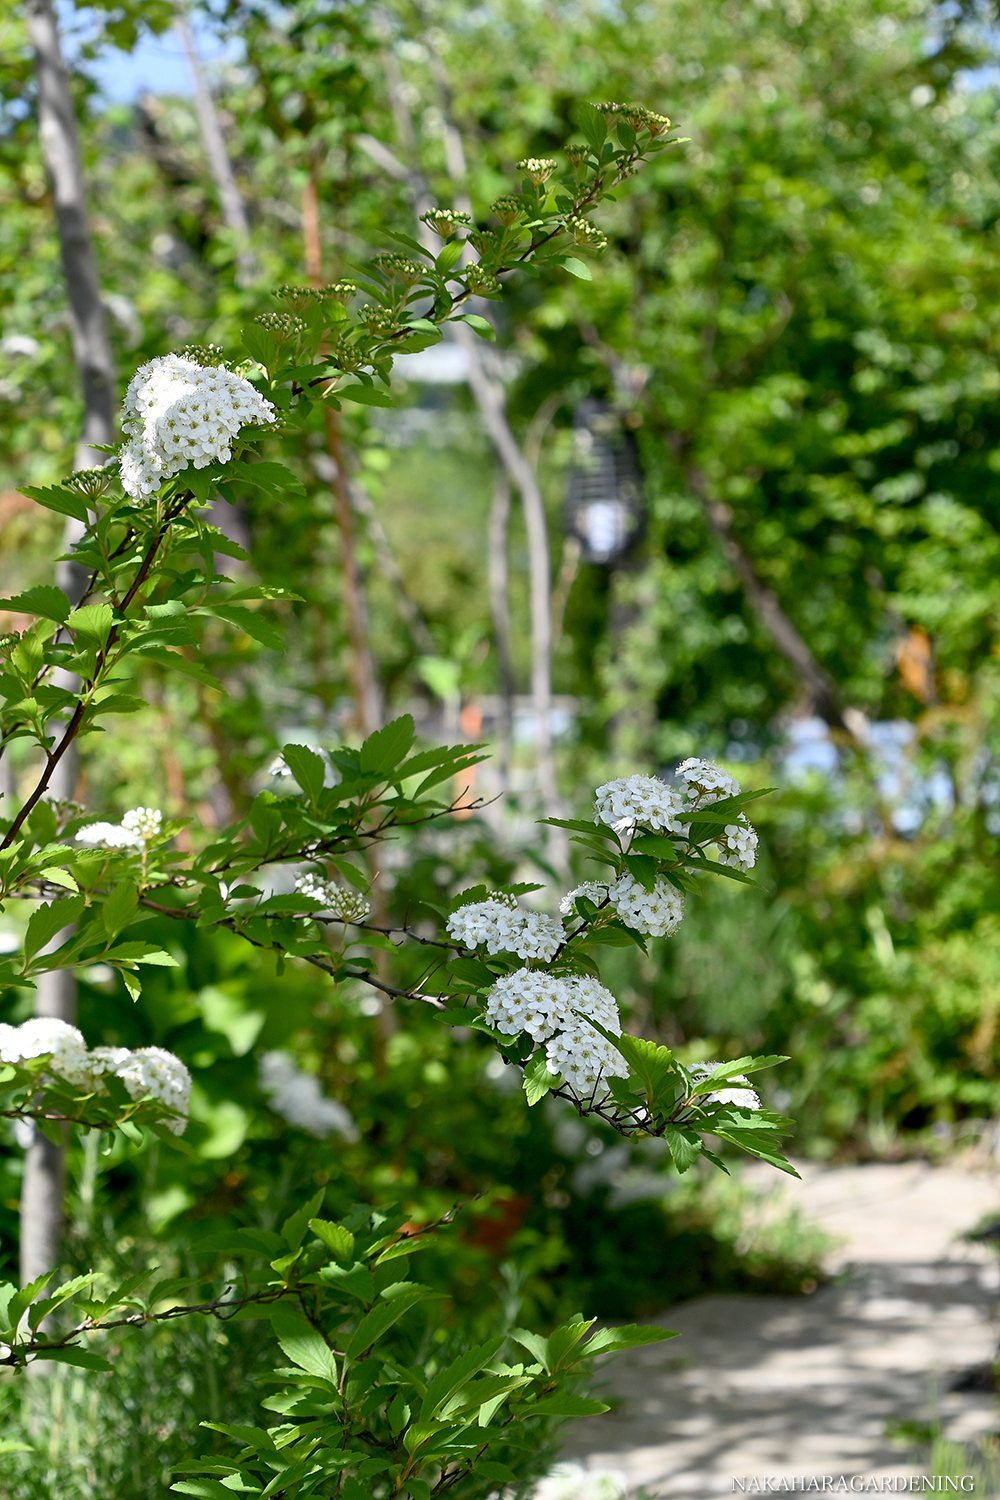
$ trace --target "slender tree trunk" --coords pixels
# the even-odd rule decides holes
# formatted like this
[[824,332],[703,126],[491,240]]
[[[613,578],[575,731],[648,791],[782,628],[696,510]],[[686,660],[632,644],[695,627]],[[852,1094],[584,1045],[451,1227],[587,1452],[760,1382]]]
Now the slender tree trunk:
[[105,457],[91,446],[115,442],[115,375],[87,213],[81,153],[69,77],[61,51],[53,0],[26,0],[26,20],[37,64],[39,133],[46,168],[52,185],[63,267],[69,297],[74,355],[81,376],[85,410],[84,428],[76,451],[75,468],[83,468],[105,463]]
[[[84,403],[84,425],[73,459],[77,469],[103,464],[107,458],[94,445],[109,445],[115,440],[115,375],[87,213],[81,152],[69,76],[64,62],[52,0],[26,0],[26,20],[36,57],[40,143],[51,184],[70,310],[74,357],[80,374]],[[22,1185],[20,1265],[22,1283],[30,1282],[56,1265],[63,1224],[65,1150],[36,1131],[27,1151]],[[36,1014],[55,1017],[73,1023],[76,1018],[76,981],[72,970],[42,975],[36,993]],[[47,792],[52,799],[71,798],[78,775],[79,765],[75,749],[63,757]],[[86,572],[76,564],[66,562],[57,566],[57,582],[75,604],[82,596]],[[67,548],[83,534],[81,523],[68,522],[63,541]],[[56,684],[74,691],[80,685],[64,673]],[[68,938],[70,928],[56,937],[54,947]]]
[[511,510],[511,490],[506,470],[501,468],[497,473],[488,527],[488,580],[492,620],[498,657],[499,712],[497,721],[498,763],[498,776],[501,792],[506,793],[509,787],[513,716],[514,681],[509,590],[509,525]]
[[232,232],[237,248],[237,282],[242,287],[250,285],[256,277],[255,264],[249,243],[249,224],[244,202],[235,179],[215,101],[207,82],[190,25],[184,0],[175,0],[176,18],[175,24],[192,76],[195,92],[195,104],[204,145],[227,228]]

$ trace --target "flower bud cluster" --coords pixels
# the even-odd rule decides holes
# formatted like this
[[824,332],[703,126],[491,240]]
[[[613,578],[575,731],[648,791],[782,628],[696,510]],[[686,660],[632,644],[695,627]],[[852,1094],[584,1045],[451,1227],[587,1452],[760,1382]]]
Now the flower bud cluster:
[[607,248],[608,242],[607,236],[589,221],[580,216],[573,215],[567,218],[566,223],[567,231],[573,235],[577,244],[596,252],[600,252]]
[[334,300],[346,305],[358,292],[359,288],[355,283],[347,280],[342,280],[319,289],[319,293],[322,298]]
[[464,211],[440,208],[436,208],[421,215],[421,220],[442,238],[448,238],[454,234],[459,227],[471,227],[473,221],[471,215]]
[[542,185],[550,179],[559,165],[555,159],[527,158],[517,162],[517,170],[523,173],[537,186]]
[[123,489],[136,499],[155,492],[165,480],[191,465],[200,469],[215,461],[229,461],[233,441],[245,424],[269,424],[275,417],[274,407],[259,394],[249,381],[220,366],[206,367],[174,354],[150,360],[138,368],[128,387],[124,403],[122,425],[127,439],[121,451],[120,468]]
[[383,335],[395,331],[399,326],[397,317],[391,310],[370,304],[364,304],[360,310],[360,317],[373,335]]
[[374,264],[388,277],[398,279],[408,286],[414,285],[424,275],[424,268],[418,263],[412,259],[399,254],[383,254],[374,257]]
[[521,199],[515,196],[501,196],[491,206],[491,211],[504,227],[511,226],[524,216],[524,207]]
[[577,976],[561,978],[525,968],[499,979],[489,992],[484,1018],[501,1033],[514,1036],[524,1031],[535,1041],[546,1044],[546,1059],[550,1071],[561,1074],[578,1098],[591,1098],[608,1091],[603,1080],[608,1076],[627,1077],[628,1068],[617,1050],[587,1022],[590,1016],[615,1035],[621,1035],[621,1022],[616,999],[594,978]]
[[287,342],[306,333],[307,327],[305,320],[292,313],[280,312],[266,312],[256,316],[253,321],[274,336],[278,343]]
[[500,896],[460,907],[448,918],[447,929],[449,935],[469,948],[483,946],[490,955],[509,951],[526,960],[535,959],[546,962],[552,958],[567,937],[562,924],[542,913],[518,909],[513,898]]
[[[755,1090],[748,1086],[741,1088],[727,1087],[699,1097],[707,1102],[730,1105],[743,1109],[756,1112],[762,1109],[761,1099]],[[697,1080],[708,1077],[722,1064],[714,1061],[689,1065],[687,1071]],[[749,1080],[744,1076],[739,1074],[726,1082],[747,1085]]]
[[465,273],[466,280],[470,290],[475,294],[486,296],[495,295],[501,293],[501,285],[497,277],[480,265],[472,264],[467,269]]
[[325,880],[313,872],[309,872],[295,880],[295,888],[301,895],[320,902],[339,921],[358,923],[365,921],[371,910],[370,903],[359,893],[330,880]]
[[125,813],[120,824],[101,821],[89,824],[76,834],[77,843],[93,847],[100,845],[109,849],[144,849],[147,843],[160,834],[162,826],[162,814],[159,809],[140,807]]
[[185,1129],[192,1084],[188,1068],[173,1054],[156,1046],[133,1050],[116,1047],[88,1048],[80,1031],[66,1022],[54,1017],[35,1017],[16,1027],[0,1024],[0,1062],[18,1064],[40,1057],[50,1056],[49,1068],[52,1074],[75,1087],[93,1092],[100,1090],[102,1076],[112,1073],[121,1079],[133,1101],[151,1097],[186,1118],[170,1118],[165,1123],[174,1134],[181,1135]]

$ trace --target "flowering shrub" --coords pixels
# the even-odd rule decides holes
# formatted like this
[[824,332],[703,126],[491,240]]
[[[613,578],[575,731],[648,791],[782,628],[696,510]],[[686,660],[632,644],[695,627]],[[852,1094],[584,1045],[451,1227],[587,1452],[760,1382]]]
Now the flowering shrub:
[[[416,748],[413,719],[401,716],[356,746],[287,745],[246,815],[183,851],[174,842],[183,825],[141,806],[116,823],[46,797],[59,760],[109,715],[138,708],[146,663],[219,686],[188,652],[206,618],[280,648],[268,601],[297,597],[262,583],[237,588],[216,570],[216,556],[240,553],[205,514],[217,496],[234,503],[251,487],[274,498],[301,488],[294,475],[254,446],[307,420],[315,403],[386,405],[393,355],[430,346],[457,317],[488,338],[492,327],[465,307],[472,295],[498,295],[509,272],[528,263],[591,277],[571,250],[602,245],[585,214],[660,148],[668,121],[635,105],[584,109],[581,144],[560,179],[555,159],[524,159],[520,192],[494,204],[497,227],[471,230],[463,215],[441,208],[425,218],[446,243],[437,256],[397,234],[407,253],[375,256],[355,283],[280,289],[281,306],[245,329],[241,357],[191,349],[143,364],[128,387],[118,463],[27,494],[84,528],[71,553],[89,580],[76,608],[59,588],[38,586],[2,603],[37,623],[0,641],[0,752],[20,738],[40,755],[36,785],[0,822],[0,902],[33,902],[21,950],[0,961],[0,985],[31,987],[42,972],[107,964],[139,998],[142,966],[175,962],[164,948],[127,934],[144,915],[214,929],[339,980],[359,980],[400,1005],[431,1005],[444,1022],[489,1034],[506,1064],[521,1071],[529,1105],[552,1092],[627,1136],[662,1136],[682,1172],[718,1138],[790,1171],[774,1142],[786,1122],[762,1108],[746,1077],[777,1059],[746,1058],[705,1069],[684,1069],[668,1048],[624,1034],[616,997],[600,982],[599,952],[674,932],[699,879],[712,874],[746,882],[757,842],[744,810],[754,796],[710,762],[685,761],[674,785],[640,774],[598,788],[594,821],[560,821],[600,872],[560,901],[564,922],[518,901],[537,887],[466,891],[437,934],[373,926],[361,861],[392,833],[475,808],[477,802],[443,791],[481,758],[472,746]],[[335,1493],[344,1497],[485,1493],[516,1478],[508,1463],[521,1428],[603,1408],[571,1393],[581,1361],[665,1336],[659,1329],[595,1333],[581,1317],[546,1339],[519,1331],[483,1346],[442,1367],[420,1370],[394,1329],[433,1294],[407,1279],[404,1260],[415,1247],[402,1222],[362,1208],[340,1225],[319,1219],[322,1193],[275,1232],[240,1231],[217,1249],[264,1262],[209,1302],[181,1303],[192,1287],[155,1288],[135,1312],[120,1288],[97,1300],[86,1277],[31,1305],[45,1286],[0,1290],[0,1360],[15,1366],[43,1357],[103,1368],[80,1340],[90,1332],[192,1313],[270,1315],[287,1364],[267,1405],[284,1419],[271,1430],[218,1428],[241,1447],[174,1486],[180,1494]],[[146,1126],[168,1144],[183,1130],[191,1081],[181,1062],[159,1049],[89,1048],[76,1028],[40,1019],[0,1033],[0,1103],[57,1135],[65,1121],[103,1128]],[[431,948],[434,960],[410,988],[394,987],[372,953],[411,942]],[[49,1311],[74,1299],[85,1320],[58,1338],[38,1331]],[[316,1134],[354,1129],[316,1093],[306,1113]],[[289,1095],[289,1068],[270,1054],[261,1081],[276,1101]],[[291,872],[291,893],[268,894],[272,870]],[[480,259],[461,268],[466,232]]]

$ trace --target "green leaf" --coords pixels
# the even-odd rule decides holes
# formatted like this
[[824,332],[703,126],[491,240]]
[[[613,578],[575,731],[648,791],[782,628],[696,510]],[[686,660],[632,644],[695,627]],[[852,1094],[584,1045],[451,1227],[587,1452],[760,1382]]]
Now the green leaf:
[[420,1412],[420,1421],[425,1422],[435,1417],[450,1396],[494,1359],[505,1341],[504,1337],[500,1336],[463,1354],[435,1376],[428,1387]]
[[171,1487],[172,1492],[195,1497],[199,1500],[233,1500],[234,1491],[217,1480],[206,1477],[175,1482]]
[[376,1298],[376,1286],[372,1274],[362,1262],[354,1262],[350,1267],[327,1265],[319,1274],[321,1283],[334,1289],[346,1292],[369,1306]]
[[92,642],[100,647],[104,646],[112,630],[114,619],[111,607],[106,604],[85,605],[76,610],[68,617],[67,624],[75,636],[82,637],[83,643]]
[[338,1375],[336,1359],[319,1332],[302,1317],[288,1309],[278,1307],[275,1311],[272,1322],[278,1342],[284,1353],[294,1364],[308,1373],[337,1385]]
[[222,685],[214,675],[199,662],[190,661],[178,652],[161,645],[145,645],[140,638],[135,644],[130,642],[128,650],[141,653],[144,658],[176,671],[220,693],[224,692]]
[[346,1346],[346,1352],[350,1358],[355,1358],[375,1343],[416,1303],[441,1295],[419,1285],[413,1285],[390,1301],[378,1304],[367,1313]]
[[53,585],[37,585],[11,598],[0,600],[0,608],[41,617],[63,623],[68,619],[71,606],[68,596],[59,588]]
[[492,324],[487,319],[475,314],[468,313],[459,316],[451,321],[462,321],[469,325],[480,337],[492,342],[496,342],[496,333]]
[[390,723],[364,740],[359,752],[360,768],[363,773],[383,775],[397,770],[407,755],[415,737],[415,728],[412,715],[406,714]]
[[525,1068],[523,1085],[528,1104],[532,1106],[544,1098],[551,1089],[558,1086],[560,1082],[560,1076],[549,1072],[545,1050],[538,1050]]
[[315,750],[299,745],[285,745],[282,750],[282,755],[298,784],[314,803],[323,790],[326,768],[322,757]]
[[659,1342],[678,1336],[676,1331],[662,1329],[654,1326],[629,1324],[623,1326],[603,1329],[594,1334],[581,1349],[581,1357],[587,1357],[618,1352],[624,1350]]
[[441,275],[446,275],[455,268],[462,256],[466,243],[460,238],[455,238],[446,244],[437,258],[436,269]]
[[135,919],[138,909],[138,897],[136,885],[131,880],[122,880],[115,885],[102,910],[103,922],[108,935],[112,940]]
[[281,463],[270,461],[252,462],[234,461],[226,465],[226,476],[268,491],[276,490],[295,494],[305,497],[307,492],[304,484],[293,472]]
[[355,1241],[353,1234],[341,1225],[315,1218],[309,1220],[309,1227],[338,1260],[349,1261],[353,1254]]
[[197,609],[196,613],[215,617],[235,626],[268,649],[282,651],[286,648],[284,637],[272,622],[260,613],[238,605],[217,604]]
[[584,103],[577,108],[577,124],[594,152],[599,156],[607,138],[608,130],[607,122],[604,116],[590,104]]
[[554,257],[554,263],[559,265],[575,278],[590,282],[594,279],[590,268],[576,257]]
[[547,1341],[544,1336],[522,1329],[515,1328],[511,1330],[510,1337],[527,1349],[533,1357],[543,1368],[547,1369],[548,1352]]
[[532,1404],[527,1410],[530,1414],[558,1417],[580,1417],[600,1414],[609,1410],[608,1404],[587,1398],[561,1393],[557,1393]]
[[79,893],[79,886],[73,875],[67,871],[57,867],[47,866],[44,872],[45,881],[62,887],[74,893]]
[[690,1168],[701,1153],[703,1148],[702,1140],[691,1131],[679,1129],[671,1125],[665,1125],[662,1130],[678,1173],[684,1173]]
[[7,1438],[0,1438],[0,1454],[26,1452],[35,1452],[32,1446],[16,1440]]
[[51,1360],[94,1371],[111,1372],[114,1367],[108,1360],[90,1351],[71,1345],[40,1351],[34,1356],[35,1360]]
[[290,1216],[281,1228],[283,1238],[292,1250],[297,1250],[301,1245],[311,1221],[320,1212],[325,1194],[325,1188],[321,1188],[305,1205]]
[[346,399],[356,403],[378,407],[394,407],[396,402],[393,396],[388,392],[378,387],[359,384],[348,385],[336,388],[335,394],[338,399]]
[[44,904],[33,913],[27,925],[23,948],[26,965],[36,955],[61,931],[75,922],[85,907],[85,898],[82,894]]
[[80,494],[59,486],[48,487],[20,486],[20,493],[34,500],[45,508],[63,515],[68,515],[85,523],[89,521],[89,512],[86,499]]

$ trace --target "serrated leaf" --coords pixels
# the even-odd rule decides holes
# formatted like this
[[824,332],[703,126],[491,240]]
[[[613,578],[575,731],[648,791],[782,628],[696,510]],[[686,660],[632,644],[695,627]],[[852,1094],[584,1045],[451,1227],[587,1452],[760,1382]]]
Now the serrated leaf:
[[393,721],[367,738],[363,743],[359,751],[360,768],[363,773],[383,775],[396,771],[405,760],[415,736],[415,728],[412,716],[407,714]]
[[281,1227],[281,1234],[291,1250],[299,1250],[311,1221],[319,1213],[325,1196],[325,1188],[321,1188],[305,1205],[290,1216]]
[[85,896],[73,895],[67,898],[44,904],[35,911],[29,920],[24,939],[23,950],[26,964],[33,958],[61,931],[75,922],[85,908]]
[[525,1068],[523,1085],[529,1107],[535,1105],[560,1083],[560,1076],[549,1072],[545,1050],[539,1050],[531,1059]]
[[94,604],[81,607],[68,616],[66,623],[75,636],[82,636],[84,643],[91,641],[103,647],[113,627],[114,619],[111,607],[105,604]]
[[683,1131],[671,1125],[664,1125],[663,1134],[678,1172],[683,1173],[687,1171],[702,1152],[703,1146],[701,1140],[690,1132]]
[[63,623],[67,620],[71,607],[71,602],[63,590],[53,585],[37,585],[9,599],[0,599],[0,608],[44,618]]
[[282,757],[298,784],[314,803],[323,790],[326,768],[324,760],[315,750],[299,745],[285,745],[282,750]]
[[115,885],[102,910],[103,923],[111,940],[134,920],[138,910],[138,895],[136,885],[131,880],[122,880]]
[[45,508],[60,514],[67,515],[85,523],[89,522],[89,511],[86,498],[75,492],[59,486],[43,487],[21,486],[20,493],[30,498]]
[[341,1225],[315,1218],[310,1218],[309,1227],[338,1260],[346,1262],[353,1256],[355,1240],[353,1234]]
[[676,1331],[662,1329],[654,1326],[629,1324],[623,1326],[601,1329],[589,1339],[580,1352],[582,1357],[587,1357],[618,1352],[624,1350],[659,1342],[678,1336]]
[[435,1417],[449,1397],[494,1359],[505,1341],[504,1337],[500,1336],[484,1344],[477,1346],[460,1356],[432,1379],[420,1410],[420,1421],[425,1422]]
[[336,1359],[319,1332],[302,1317],[289,1309],[277,1308],[271,1321],[279,1344],[286,1356],[297,1366],[310,1374],[337,1384],[338,1374]]
[[348,1357],[355,1358],[379,1340],[408,1310],[421,1301],[442,1295],[424,1287],[413,1285],[407,1291],[389,1301],[378,1304],[367,1313],[346,1346]]

